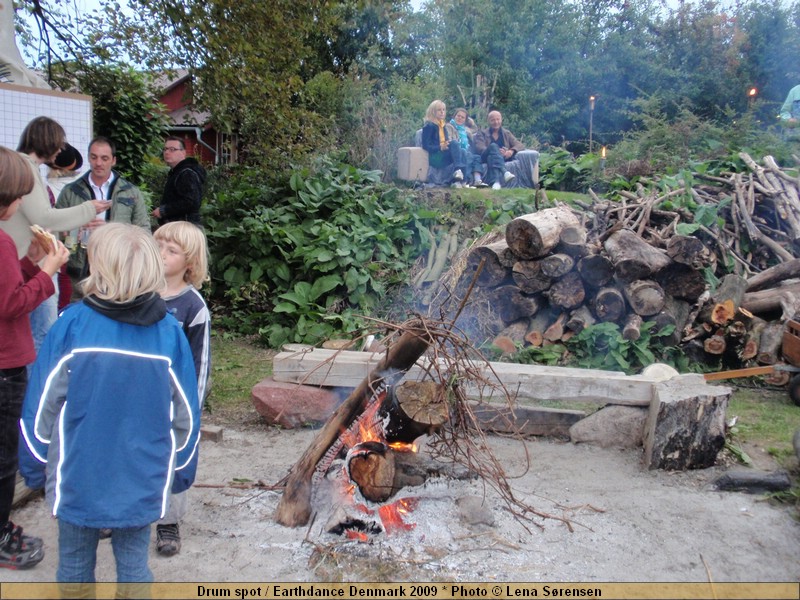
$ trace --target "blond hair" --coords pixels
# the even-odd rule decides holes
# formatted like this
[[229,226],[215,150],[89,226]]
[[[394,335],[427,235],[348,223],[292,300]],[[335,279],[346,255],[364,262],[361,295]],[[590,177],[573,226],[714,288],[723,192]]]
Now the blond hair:
[[164,224],[154,232],[154,240],[175,244],[184,252],[187,268],[183,277],[184,281],[199,290],[205,282],[209,281],[208,270],[208,254],[206,237],[202,229],[193,223],[182,221],[175,221]]
[[436,114],[436,110],[440,108],[447,108],[444,102],[440,100],[434,100],[429,106],[426,111],[425,116],[425,120],[435,123],[438,121]]
[[120,303],[127,302],[147,293],[161,293],[166,287],[163,265],[159,249],[152,235],[140,227],[122,223],[110,223],[93,230],[87,248],[87,255],[91,273],[82,283],[84,295],[93,295],[100,299]]

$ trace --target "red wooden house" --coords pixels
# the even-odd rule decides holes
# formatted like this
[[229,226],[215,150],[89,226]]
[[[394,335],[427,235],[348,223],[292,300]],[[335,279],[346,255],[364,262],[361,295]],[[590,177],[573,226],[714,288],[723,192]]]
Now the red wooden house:
[[169,134],[183,139],[189,156],[193,156],[203,163],[212,165],[237,163],[237,136],[220,132],[210,123],[210,114],[193,109],[193,78],[187,70],[178,70],[174,76],[162,76],[156,82],[157,87],[162,90],[158,100],[165,106],[171,123],[168,129]]

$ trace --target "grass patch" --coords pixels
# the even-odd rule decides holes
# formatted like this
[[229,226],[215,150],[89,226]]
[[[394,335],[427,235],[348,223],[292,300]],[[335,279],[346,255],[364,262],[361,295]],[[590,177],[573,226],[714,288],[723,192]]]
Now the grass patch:
[[730,434],[734,441],[739,440],[755,444],[763,448],[783,466],[791,465],[794,454],[792,438],[795,430],[800,429],[800,408],[792,403],[786,389],[742,388],[737,388],[731,397],[727,413],[729,419],[735,416],[739,417]]
[[254,339],[226,335],[224,332],[215,331],[211,341],[211,355],[212,365],[210,394],[206,402],[206,412],[215,415],[229,415],[234,416],[252,413],[251,390],[259,382],[272,374],[272,359],[277,352],[258,345]]

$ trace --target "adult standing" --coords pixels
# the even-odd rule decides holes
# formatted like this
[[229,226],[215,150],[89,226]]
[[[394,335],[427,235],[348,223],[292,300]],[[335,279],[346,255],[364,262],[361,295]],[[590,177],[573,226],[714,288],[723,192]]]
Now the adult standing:
[[201,225],[200,212],[203,188],[206,178],[206,172],[196,159],[192,157],[187,157],[184,141],[180,137],[171,136],[166,139],[163,151],[164,162],[170,167],[160,206],[153,210],[152,214],[158,221],[159,225],[174,221],[187,221]]
[[503,184],[507,187],[520,187],[535,188],[538,180],[536,173],[539,156],[537,151],[529,150],[507,129],[502,126],[502,114],[496,110],[488,113],[487,119],[489,127],[481,130],[476,134],[474,140],[476,151],[480,153],[483,161],[487,163],[487,172],[486,181],[493,184],[493,188],[498,189]]
[[70,275],[75,278],[83,278],[86,274],[86,242],[91,231],[97,227],[109,222],[118,222],[136,225],[150,232],[150,219],[142,192],[134,185],[123,178],[113,169],[117,161],[115,144],[111,139],[99,135],[91,141],[88,148],[89,171],[61,191],[56,204],[56,208],[67,208],[79,205],[94,198],[111,201],[108,210],[98,214],[96,218],[69,237],[82,242],[74,245],[69,265]]
[[[62,126],[51,118],[39,116],[28,123],[21,134],[17,150],[24,158],[34,176],[34,186],[31,192],[23,197],[18,210],[9,220],[0,222],[0,228],[11,236],[15,244],[19,258],[25,257],[33,235],[29,226],[36,224],[44,228],[59,232],[77,228],[91,221],[96,215],[107,209],[110,203],[99,200],[91,200],[67,209],[57,209],[51,206],[46,184],[39,169],[41,165],[53,162],[58,154],[66,145],[66,133]],[[57,295],[53,295],[35,309],[31,314],[31,325],[33,332],[34,344],[37,351],[45,335],[57,316]]]

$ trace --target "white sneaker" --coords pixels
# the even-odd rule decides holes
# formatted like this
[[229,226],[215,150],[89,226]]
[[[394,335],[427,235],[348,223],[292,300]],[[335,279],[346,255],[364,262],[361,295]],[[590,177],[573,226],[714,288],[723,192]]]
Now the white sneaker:
[[495,182],[491,186],[493,190],[499,190],[501,189],[501,185],[499,182]]
[[459,169],[455,171],[453,175],[453,179],[457,181],[462,181],[464,178],[462,171]]
[[457,188],[459,189],[463,187],[462,183],[457,181],[451,184],[451,188]]
[[504,175],[504,181],[507,183],[512,180],[516,178],[516,176],[512,173],[510,171],[506,171]]

